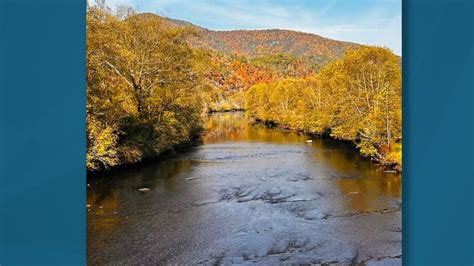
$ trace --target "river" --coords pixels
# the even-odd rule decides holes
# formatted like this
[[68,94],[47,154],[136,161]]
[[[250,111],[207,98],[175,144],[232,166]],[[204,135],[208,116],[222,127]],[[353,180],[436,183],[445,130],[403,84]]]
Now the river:
[[[118,264],[189,264],[258,264],[267,265],[301,263],[365,263],[371,265],[401,265],[401,176],[383,171],[363,157],[348,143],[327,139],[314,138],[312,143],[305,143],[309,137],[250,124],[243,113],[217,113],[209,117],[202,145],[169,156],[154,164],[118,171],[97,179],[89,180],[87,192],[87,261],[89,265]],[[147,187],[149,191],[138,191]]]

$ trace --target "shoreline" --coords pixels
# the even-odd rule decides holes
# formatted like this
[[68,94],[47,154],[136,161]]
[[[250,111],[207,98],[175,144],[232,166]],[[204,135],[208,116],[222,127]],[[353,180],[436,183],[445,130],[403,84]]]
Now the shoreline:
[[245,112],[245,109],[241,108],[239,109],[235,109],[219,110],[213,110],[211,109],[207,111],[207,114],[222,113],[239,112]]
[[[114,174],[118,171],[131,169],[135,169],[152,164],[157,163],[164,158],[168,158],[178,153],[186,151],[190,148],[198,146],[202,144],[202,137],[207,131],[203,129],[196,134],[196,135],[192,137],[190,141],[182,144],[153,156],[145,158],[137,162],[120,164],[107,169],[95,170],[96,171],[86,170],[86,179],[91,180]],[[317,134],[308,132],[304,130],[292,128],[277,123],[273,121],[264,121],[260,119],[252,118],[252,124],[259,124],[271,129],[273,129],[285,132],[291,132],[314,138],[325,138],[350,144],[353,148],[357,149],[352,141],[348,140],[334,138],[327,134]],[[375,165],[379,166],[381,171],[388,172],[394,171],[397,174],[401,174],[402,170],[399,164],[395,163],[390,163],[384,162],[381,158],[364,156],[359,153],[360,156],[367,158]],[[219,113],[233,113],[240,112],[245,113],[245,109],[233,109],[229,110],[219,111],[209,110],[206,115],[211,115]]]
[[[153,156],[147,157],[141,160],[136,162],[124,163],[117,165],[111,167],[107,169],[104,168],[99,170],[90,170],[86,169],[86,180],[102,178],[105,176],[111,175],[118,171],[131,169],[135,169],[155,163],[159,162],[160,159],[166,158],[171,156],[175,154],[186,150],[190,148],[198,146],[202,144],[202,136],[206,133],[204,128],[203,128],[193,136],[192,136],[190,141],[181,144]],[[207,116],[217,113],[245,112],[245,109],[230,109],[228,110],[217,111],[215,110],[209,110],[204,114]]]
[[93,180],[103,178],[106,176],[111,175],[119,171],[126,170],[135,169],[160,162],[161,159],[168,158],[179,153],[186,151],[190,148],[198,146],[202,144],[202,137],[205,132],[204,128],[194,136],[193,136],[189,142],[183,143],[173,148],[164,151],[156,155],[148,157],[136,162],[119,164],[108,169],[94,170],[86,170],[86,180]]
[[[359,149],[356,147],[354,142],[349,140],[339,139],[331,137],[328,133],[319,134],[313,133],[300,129],[292,128],[278,123],[273,121],[264,121],[260,119],[256,118],[252,118],[254,124],[260,124],[268,128],[274,129],[286,132],[291,132],[311,137],[320,138],[325,138],[338,141],[347,143],[351,145],[355,149],[358,151]],[[393,172],[397,174],[402,174],[402,168],[399,163],[388,162],[383,160],[383,156],[379,158],[375,156],[376,157],[365,156],[359,153],[360,156],[367,158],[375,165],[380,166],[381,170],[385,172]]]

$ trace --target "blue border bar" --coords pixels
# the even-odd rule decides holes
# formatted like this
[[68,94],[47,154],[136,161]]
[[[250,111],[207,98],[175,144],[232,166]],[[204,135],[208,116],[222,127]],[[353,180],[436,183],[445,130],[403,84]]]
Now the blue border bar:
[[52,0],[35,1],[31,0],[0,0],[0,197],[0,265],[36,264],[59,265],[85,265],[86,232],[85,187],[85,7],[85,0],[56,1]]
[[467,0],[444,1],[440,0],[403,0],[403,114],[404,118],[403,131],[404,136],[403,209],[403,260],[405,265],[473,265],[473,208],[474,152],[473,139],[474,63],[474,1]]

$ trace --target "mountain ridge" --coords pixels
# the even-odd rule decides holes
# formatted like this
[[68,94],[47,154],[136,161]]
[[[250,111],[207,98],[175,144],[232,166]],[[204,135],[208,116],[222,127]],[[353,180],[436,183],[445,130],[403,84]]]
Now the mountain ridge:
[[264,56],[271,54],[286,54],[297,57],[304,57],[309,59],[319,65],[323,65],[332,60],[341,58],[347,50],[353,49],[364,46],[360,44],[332,39],[311,33],[286,29],[261,29],[249,30],[245,29],[225,30],[216,30],[208,29],[184,20],[175,19],[150,13],[143,13],[142,15],[152,15],[159,18],[171,27],[188,27],[197,30],[198,36],[192,39],[191,45],[196,47],[209,48],[228,55],[239,55],[254,58]]

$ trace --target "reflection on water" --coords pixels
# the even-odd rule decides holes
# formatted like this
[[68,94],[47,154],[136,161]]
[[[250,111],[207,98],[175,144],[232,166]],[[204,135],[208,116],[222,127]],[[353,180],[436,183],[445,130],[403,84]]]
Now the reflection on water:
[[295,134],[289,134],[276,130],[269,129],[262,125],[252,124],[250,119],[247,118],[243,112],[236,112],[234,113],[219,113],[209,116],[206,125],[207,130],[203,140],[205,144],[217,143],[227,141],[256,142],[256,141],[261,142],[284,143],[295,142],[299,143],[308,138]]
[[355,211],[365,210],[368,208],[373,208],[379,197],[401,198],[401,175],[390,173],[385,173],[368,159],[362,157],[350,143],[324,138],[313,137],[313,141],[310,145],[304,142],[311,137],[294,133],[270,129],[262,125],[258,125],[252,124],[250,119],[242,112],[237,113],[219,113],[210,116],[206,124],[207,132],[204,137],[204,144],[209,144],[229,141],[246,142],[262,142],[286,144],[291,143],[301,145],[307,145],[316,151],[311,158],[307,160],[308,164],[313,164],[321,162],[325,165],[330,167],[329,176],[328,178],[332,178],[339,189],[342,193],[353,195],[347,206]]
[[[367,159],[360,156],[351,144],[324,138],[313,138],[311,145],[304,142],[310,137],[293,133],[288,133],[258,125],[252,125],[243,113],[220,113],[209,116],[202,145],[170,156],[150,165],[118,171],[102,178],[89,181],[87,200],[88,264],[143,264],[194,263],[207,260],[212,261],[218,249],[230,256],[239,256],[238,251],[245,247],[247,255],[256,252],[255,258],[270,264],[275,263],[261,254],[271,254],[278,241],[289,238],[306,239],[305,245],[313,244],[319,247],[319,256],[330,261],[343,261],[348,250],[357,249],[360,257],[365,249],[369,259],[380,253],[387,257],[401,252],[399,230],[401,219],[398,212],[346,221],[327,217],[351,217],[355,213],[375,213],[380,210],[395,210],[400,208],[401,198],[401,176],[390,173],[385,173]],[[150,192],[139,192],[138,188],[149,188]],[[310,247],[306,247],[309,257],[313,257]]]

